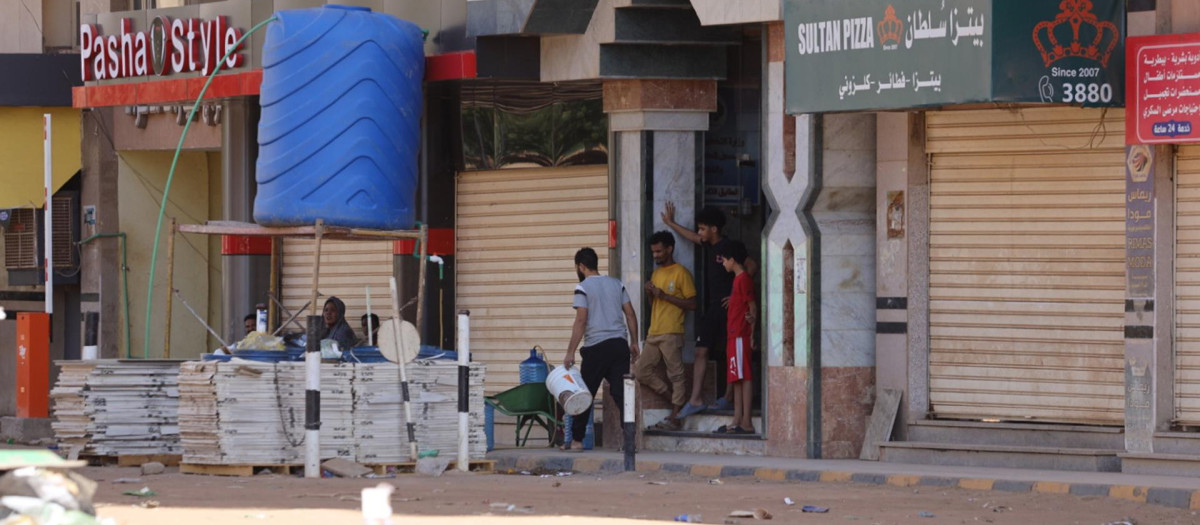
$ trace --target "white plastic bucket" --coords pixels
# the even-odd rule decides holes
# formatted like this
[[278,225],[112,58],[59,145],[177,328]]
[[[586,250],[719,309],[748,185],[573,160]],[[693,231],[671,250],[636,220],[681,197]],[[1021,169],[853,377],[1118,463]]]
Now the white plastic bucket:
[[554,397],[563,407],[567,414],[574,416],[582,413],[592,406],[593,399],[584,382],[578,368],[573,367],[569,369],[559,366],[549,373],[546,382],[547,388]]

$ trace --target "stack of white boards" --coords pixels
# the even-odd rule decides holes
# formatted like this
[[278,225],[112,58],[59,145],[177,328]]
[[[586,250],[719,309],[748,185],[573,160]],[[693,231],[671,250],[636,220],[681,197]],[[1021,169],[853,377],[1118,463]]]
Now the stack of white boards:
[[99,360],[82,362],[60,362],[63,371],[51,395],[55,403],[53,427],[58,440],[70,446],[79,445],[83,454],[105,456],[146,455],[176,455],[182,452],[179,437],[178,414],[179,399],[178,378],[179,361],[159,360]]
[[[303,463],[305,432],[305,365],[301,362],[270,363],[241,360],[227,362],[189,362],[180,367],[181,404],[180,413],[183,442],[183,462],[198,464],[239,465],[281,465]],[[355,446],[351,425],[353,405],[351,387],[353,368],[351,364],[322,364],[321,369],[320,446],[322,459],[339,457],[353,460]]]
[[[184,463],[219,465],[296,465],[304,462],[305,388],[304,363],[269,363],[235,360],[228,362],[191,362],[181,365],[179,382],[181,397],[179,413]],[[369,464],[409,462],[409,450],[399,377],[399,367],[394,364],[325,364],[321,365],[321,460],[338,457]],[[443,455],[454,455],[457,450],[457,365],[450,361],[409,363],[407,367],[419,450],[438,450]],[[483,427],[483,397],[484,365],[472,364],[470,371],[470,456],[481,460],[487,451]]]
[[69,450],[77,446],[82,452],[87,448],[89,441],[89,427],[92,421],[86,412],[86,403],[85,390],[90,373],[95,365],[96,361],[64,361],[56,363],[61,369],[55,385],[50,393],[53,415],[52,428],[60,447]]
[[[407,434],[398,365],[389,363],[377,364],[356,364],[354,385],[354,430],[357,447],[357,462],[370,464],[396,463],[410,461],[410,448]],[[419,452],[438,450],[440,455],[456,456],[458,448],[458,369],[456,362],[444,360],[414,361],[406,365],[412,413]],[[469,435],[468,448],[471,459],[482,459],[486,453],[486,437],[484,431],[484,398],[483,387],[485,368],[481,363],[471,363],[468,374],[469,396]]]

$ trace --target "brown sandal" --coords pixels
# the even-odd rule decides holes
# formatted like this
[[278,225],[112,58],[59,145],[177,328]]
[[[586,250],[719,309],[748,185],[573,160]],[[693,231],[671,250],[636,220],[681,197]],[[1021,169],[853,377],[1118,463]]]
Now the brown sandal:
[[677,431],[682,428],[682,424],[679,420],[667,417],[648,428],[648,430],[661,431]]

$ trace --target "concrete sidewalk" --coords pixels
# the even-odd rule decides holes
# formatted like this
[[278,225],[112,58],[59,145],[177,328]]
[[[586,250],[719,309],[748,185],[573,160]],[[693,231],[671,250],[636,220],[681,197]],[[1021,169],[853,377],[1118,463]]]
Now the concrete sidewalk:
[[[1117,473],[919,465],[851,460],[821,460],[752,456],[726,456],[657,452],[645,452],[637,454],[637,471],[642,472],[673,472],[708,478],[754,477],[762,480],[914,486],[955,487],[971,490],[1043,493],[1109,497],[1186,509],[1200,509],[1200,478],[1140,475]],[[550,448],[535,448],[495,450],[487,458],[497,460],[496,470],[543,470],[599,473],[617,473],[624,470],[623,453],[601,450],[569,453]]]

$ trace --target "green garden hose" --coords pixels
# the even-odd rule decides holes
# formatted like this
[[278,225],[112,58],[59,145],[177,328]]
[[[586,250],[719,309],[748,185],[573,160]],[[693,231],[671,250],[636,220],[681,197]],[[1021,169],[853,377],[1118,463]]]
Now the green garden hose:
[[147,299],[145,321],[143,359],[149,359],[150,331],[154,291],[153,286],[158,253],[164,216],[169,193],[183,145],[191,124],[203,98],[215,76],[222,70],[220,64],[225,63],[233,52],[240,48],[245,40],[270,22],[277,20],[275,15],[257,24],[248,31],[231,46],[208,77],[188,115],[172,161],[167,180],[164,189],[156,226],[152,255],[148,276]]

